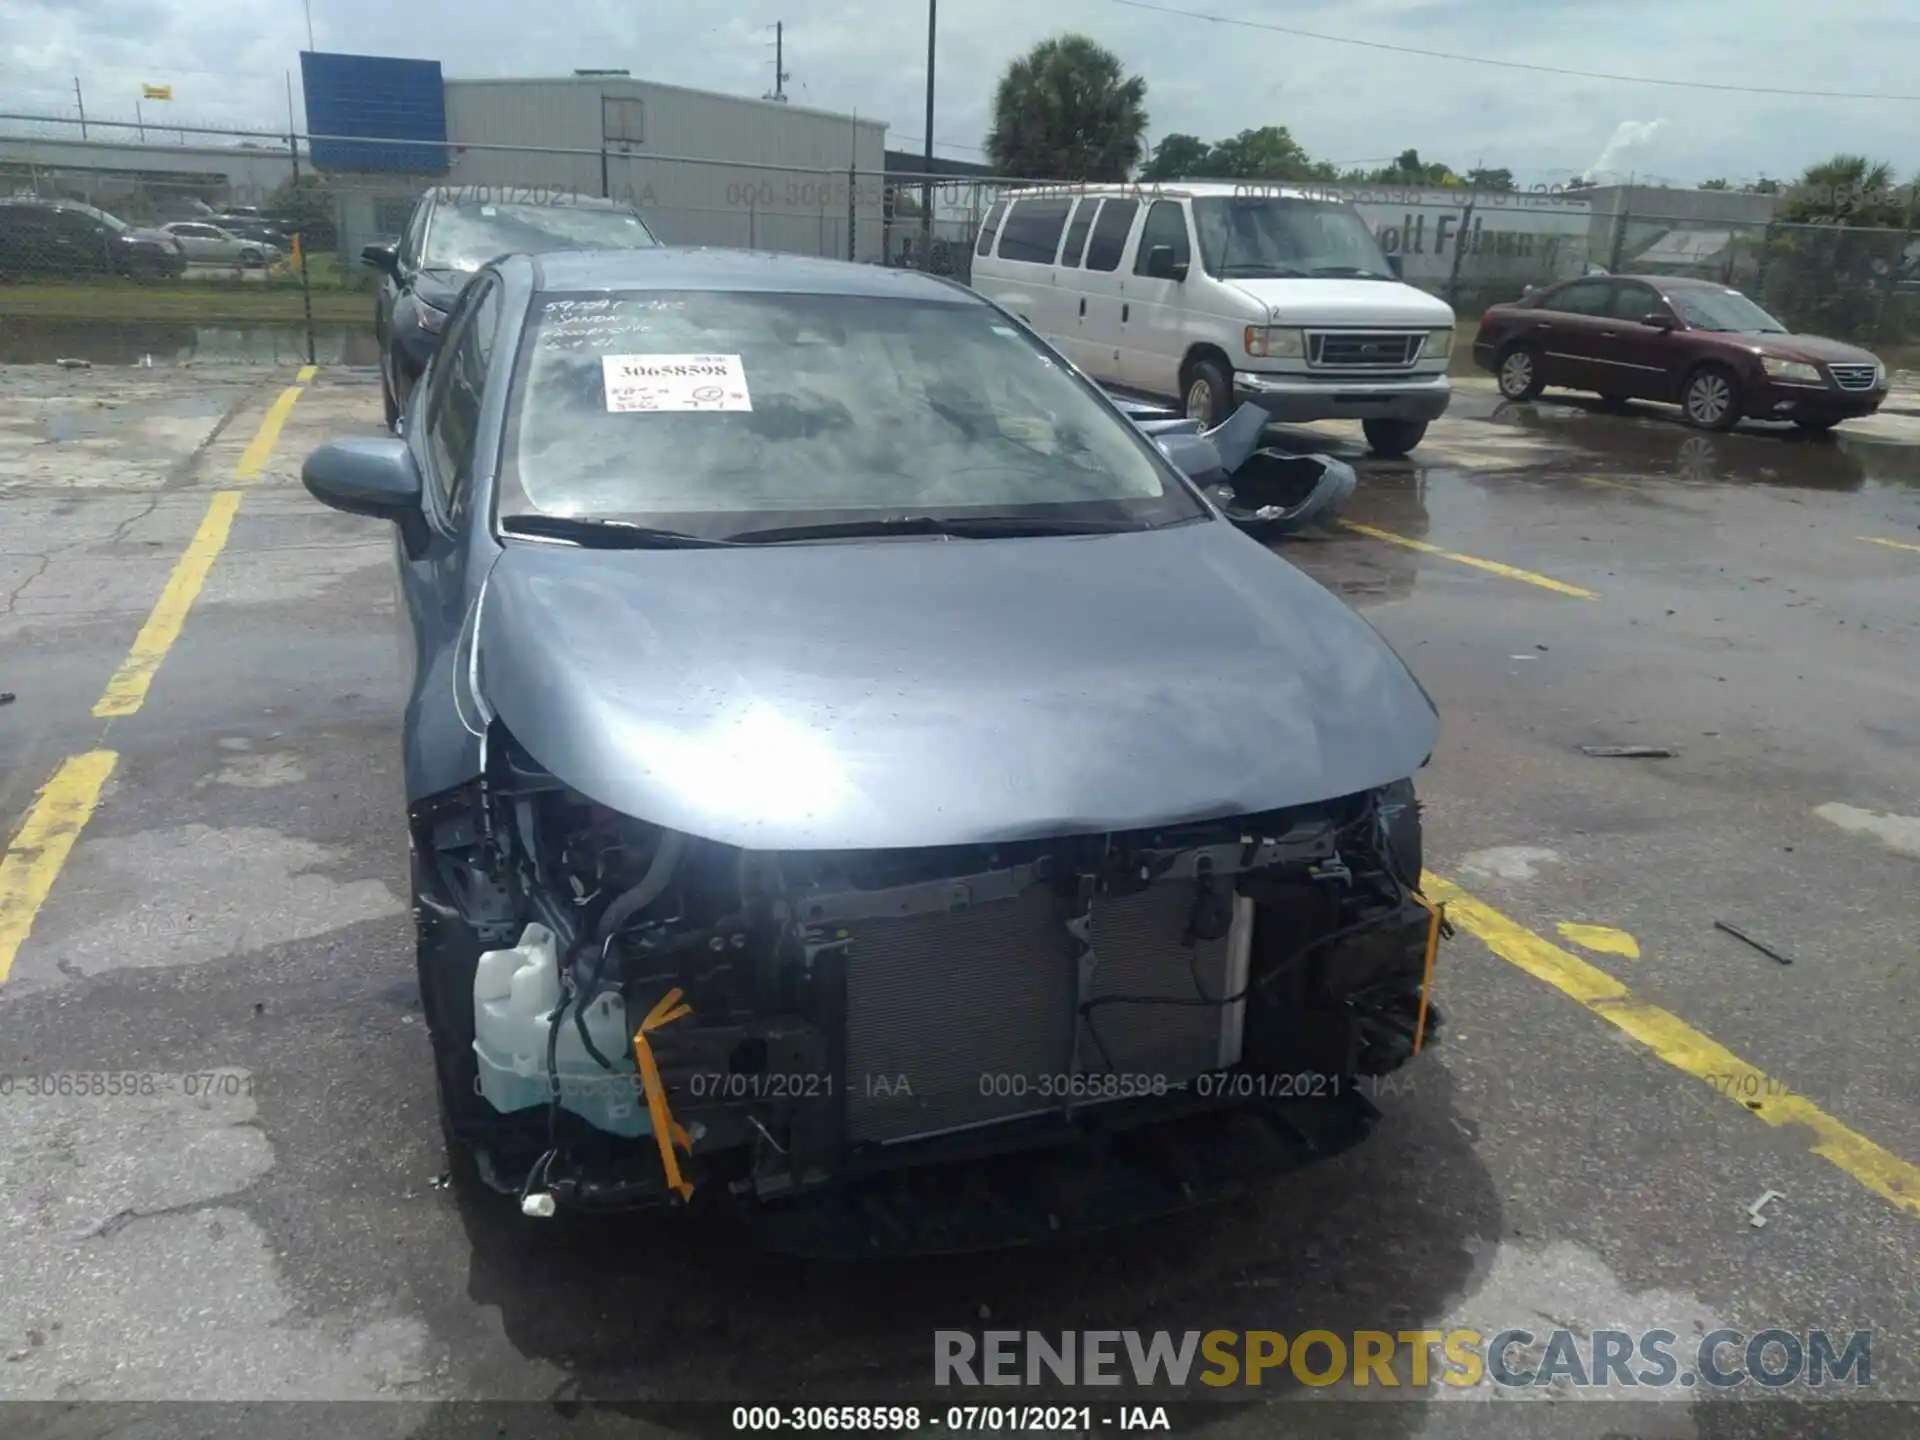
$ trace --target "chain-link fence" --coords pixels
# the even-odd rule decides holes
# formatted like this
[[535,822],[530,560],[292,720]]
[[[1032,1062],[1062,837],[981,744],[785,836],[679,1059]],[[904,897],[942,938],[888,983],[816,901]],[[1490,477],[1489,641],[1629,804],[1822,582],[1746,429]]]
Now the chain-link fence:
[[[29,134],[0,135],[0,315],[301,326],[307,333],[367,324],[378,273],[361,260],[368,244],[400,241],[419,196],[432,185],[499,206],[560,205],[591,196],[631,205],[667,244],[756,248],[923,269],[969,282],[980,224],[995,202],[1037,182],[998,177],[792,166],[653,154],[620,147],[563,149],[449,142],[419,173],[316,171],[311,150],[333,138],[187,128],[143,143],[130,127],[91,121],[86,142],[45,119]],[[1577,195],[1334,190],[1353,203],[1406,280],[1448,300],[1467,322],[1486,306],[1591,270],[1705,276],[1746,290],[1791,326],[1875,345],[1920,341],[1920,242],[1912,232],[1590,211]]]

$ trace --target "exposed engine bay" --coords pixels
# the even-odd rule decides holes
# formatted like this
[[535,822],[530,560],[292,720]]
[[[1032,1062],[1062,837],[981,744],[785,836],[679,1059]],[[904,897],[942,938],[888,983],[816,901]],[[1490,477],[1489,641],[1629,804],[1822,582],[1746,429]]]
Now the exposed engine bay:
[[551,777],[495,722],[480,780],[413,807],[423,997],[435,1040],[450,1133],[477,1153],[484,1178],[538,1215],[562,1205],[622,1207],[687,1199],[704,1190],[770,1206],[866,1174],[1087,1142],[1228,1111],[1258,1109],[1301,1132],[1302,1117],[1338,1111],[1341,1128],[1362,1131],[1373,1112],[1353,1082],[1402,1066],[1438,1025],[1426,999],[1442,917],[1418,896],[1419,824],[1410,783],[1294,809],[1147,831],[910,850],[762,854],[692,838],[612,812]]

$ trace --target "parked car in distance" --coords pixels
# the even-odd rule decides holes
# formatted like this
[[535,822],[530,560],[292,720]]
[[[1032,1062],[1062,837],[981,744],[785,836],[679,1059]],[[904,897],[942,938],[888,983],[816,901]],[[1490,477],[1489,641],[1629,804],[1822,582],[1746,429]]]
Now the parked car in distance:
[[1502,395],[1511,400],[1531,399],[1547,387],[1594,392],[1610,401],[1641,399],[1679,405],[1688,422],[1704,429],[1727,430],[1743,419],[1790,421],[1808,431],[1826,431],[1844,420],[1874,414],[1888,396],[1888,369],[1872,352],[1840,341],[1795,333],[1735,288],[1702,279],[1631,275],[1576,278],[1485,311],[1472,349],[1476,363],[1495,374]]
[[635,208],[617,201],[545,194],[514,201],[511,187],[467,186],[432,188],[419,197],[398,244],[382,242],[363,247],[361,261],[382,273],[373,319],[381,358],[383,399],[388,426],[393,428],[437,346],[447,315],[468,277],[489,261],[505,253],[536,253],[573,249],[645,249],[659,244]]
[[191,262],[254,268],[264,267],[283,253],[279,247],[260,240],[245,238],[211,222],[199,221],[175,221],[161,227],[176,239]]
[[1435,1034],[1425,992],[1443,920],[1417,893],[1423,859],[1413,782],[1438,737],[1433,702],[1384,639],[1346,603],[1234,526],[1095,385],[1004,311],[949,279],[816,257],[662,248],[497,257],[465,285],[399,435],[337,439],[306,458],[302,483],[329,507],[391,521],[408,675],[401,739],[422,1003],[453,1158],[536,1216],[574,1205],[842,1205],[859,1250],[937,1226],[928,1199],[996,1157],[1040,1153],[1074,1182],[1025,1186],[941,1228],[947,1246],[1012,1243],[1206,1200],[1357,1143],[1376,1115],[1358,1078],[1394,1071]]
[[244,240],[263,242],[285,253],[291,246],[291,235],[273,222],[254,217],[222,214],[206,217],[204,221]]
[[103,276],[167,278],[180,276],[186,268],[186,259],[177,241],[165,232],[133,226],[98,208],[76,202],[0,198],[0,277],[25,276],[72,278]]
[[1178,403],[1188,417],[1217,426],[1243,401],[1254,401],[1278,421],[1360,419],[1372,450],[1398,456],[1413,448],[1449,403],[1454,313],[1445,302],[1403,282],[1356,210],[1345,201],[1287,185],[1175,182],[1148,186],[1075,187],[1024,193],[991,206],[979,232],[971,274],[972,287],[1019,316],[1095,380],[1116,392]]

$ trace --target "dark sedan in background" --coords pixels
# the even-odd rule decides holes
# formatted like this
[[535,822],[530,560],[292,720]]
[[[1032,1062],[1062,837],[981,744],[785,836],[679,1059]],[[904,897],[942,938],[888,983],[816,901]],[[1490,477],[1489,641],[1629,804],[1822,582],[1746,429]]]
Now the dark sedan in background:
[[394,427],[436,347],[449,310],[469,276],[487,262],[505,253],[537,253],[554,250],[651,248],[658,243],[634,208],[612,201],[477,185],[430,189],[416,203],[400,241],[365,246],[361,259],[383,274],[375,309],[375,332],[380,351],[386,419]]
[[1887,367],[1869,351],[1839,341],[1795,333],[1739,291],[1713,281],[1674,277],[1612,276],[1575,279],[1484,312],[1473,350],[1476,362],[1496,375],[1502,395],[1511,400],[1531,399],[1548,386],[1596,393],[1611,401],[1638,399],[1678,404],[1689,423],[1705,429],[1727,430],[1743,419],[1790,421],[1812,432],[1876,412],[1887,397]]
[[[1209,1198],[1354,1144],[1376,1117],[1360,1079],[1400,1067],[1437,1023],[1426,994],[1443,920],[1419,895],[1422,841],[1412,782],[1438,737],[1432,701],[1380,635],[1341,600],[1235,527],[1094,385],[1007,313],[960,285],[912,272],[793,256],[662,249],[507,257],[481,268],[457,301],[400,436],[334,441],[305,461],[306,488],[333,508],[392,520],[411,675],[402,736],[421,992],[453,1157],[539,1217],[561,1206],[640,1206],[706,1196],[857,1250],[1011,1244]],[[956,1200],[1018,1154],[1034,1165],[992,1205],[929,1205],[948,1179]]]
[[77,202],[0,198],[0,276],[176,278],[186,272],[187,260],[180,243],[164,231],[134,226],[96,207]]

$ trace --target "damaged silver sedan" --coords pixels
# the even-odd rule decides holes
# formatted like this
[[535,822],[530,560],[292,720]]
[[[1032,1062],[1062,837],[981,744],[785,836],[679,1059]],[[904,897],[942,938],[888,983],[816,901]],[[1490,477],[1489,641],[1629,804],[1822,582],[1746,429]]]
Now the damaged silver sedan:
[[1437,738],[1431,700],[1365,620],[1250,536],[1070,365],[979,295],[916,273],[794,257],[663,250],[502,258],[468,284],[397,437],[337,440],[306,460],[305,486],[334,509],[392,520],[410,684],[403,731],[420,984],[449,1146],[528,1213],[720,1201],[794,1246],[872,1251],[1003,1245],[1202,1202],[1355,1143],[1376,1116],[1362,1080],[1399,1068],[1436,1030],[1428,993],[1442,919],[1419,895],[1421,836],[1411,781]]

